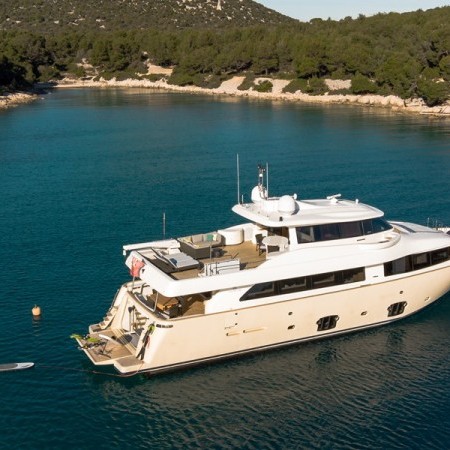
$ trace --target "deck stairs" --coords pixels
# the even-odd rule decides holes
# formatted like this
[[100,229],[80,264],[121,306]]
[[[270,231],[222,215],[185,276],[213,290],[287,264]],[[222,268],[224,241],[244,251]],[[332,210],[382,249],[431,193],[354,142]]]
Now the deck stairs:
[[135,318],[133,323],[133,327],[135,331],[141,330],[143,329],[148,319],[148,318],[140,313],[136,310],[134,314],[135,314]]
[[106,315],[101,322],[97,323],[99,324],[90,325],[89,329],[89,333],[96,333],[106,329],[111,323],[118,309],[118,306],[112,306],[108,311]]
[[114,317],[116,312],[117,312],[118,307],[116,306],[112,306],[108,311],[106,315],[103,319],[103,321],[99,323],[99,325],[101,329],[105,329],[111,322]]

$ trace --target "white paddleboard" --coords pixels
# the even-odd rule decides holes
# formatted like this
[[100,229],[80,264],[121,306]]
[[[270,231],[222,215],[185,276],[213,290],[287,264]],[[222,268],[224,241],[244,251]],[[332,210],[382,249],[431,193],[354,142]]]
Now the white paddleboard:
[[25,362],[23,363],[16,363],[0,364],[0,372],[4,371],[8,371],[21,370],[32,368],[35,364],[31,362]]

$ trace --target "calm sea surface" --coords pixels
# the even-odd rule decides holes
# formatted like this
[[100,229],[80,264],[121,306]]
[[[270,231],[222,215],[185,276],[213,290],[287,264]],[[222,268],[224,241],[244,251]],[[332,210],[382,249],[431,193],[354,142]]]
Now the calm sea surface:
[[[32,104],[0,113],[0,362],[35,361],[34,370],[0,374],[0,449],[129,449],[152,448],[335,449],[448,449],[450,440],[450,295],[413,317],[390,326],[149,379],[142,376],[123,378],[91,373],[92,366],[70,338],[71,332],[83,333],[106,312],[118,286],[129,278],[121,253],[121,245],[162,238],[162,213],[167,214],[166,236],[174,236],[220,228],[241,222],[229,210],[236,201],[236,153],[241,157],[241,191],[248,201],[251,187],[257,183],[257,163],[270,163],[270,194],[297,193],[300,198],[315,198],[338,193],[383,208],[387,218],[425,223],[430,216],[450,224],[450,121],[398,115],[373,109],[342,107],[318,107],[137,90],[67,90],[52,93]],[[33,321],[30,310],[37,303],[43,310],[42,319]]]

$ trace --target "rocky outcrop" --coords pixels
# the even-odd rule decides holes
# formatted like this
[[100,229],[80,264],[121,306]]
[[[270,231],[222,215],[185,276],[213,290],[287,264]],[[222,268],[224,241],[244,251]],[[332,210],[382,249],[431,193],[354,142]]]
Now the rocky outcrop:
[[24,93],[22,92],[15,93],[8,93],[0,96],[0,109],[4,109],[16,106],[21,104],[28,103],[38,98],[35,94]]

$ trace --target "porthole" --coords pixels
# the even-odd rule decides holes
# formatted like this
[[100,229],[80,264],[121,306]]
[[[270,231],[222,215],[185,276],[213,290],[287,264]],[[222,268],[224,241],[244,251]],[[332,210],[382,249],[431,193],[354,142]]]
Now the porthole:
[[289,327],[288,325],[288,330],[292,330],[295,329],[295,325],[290,325]]

